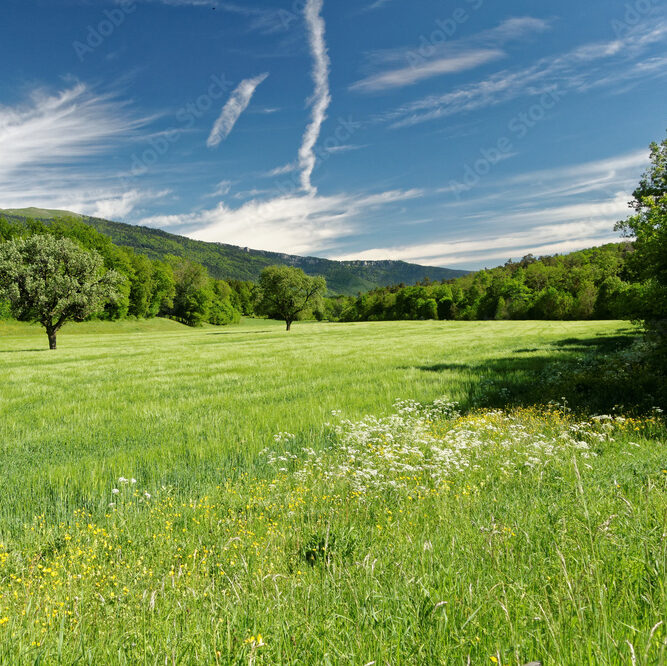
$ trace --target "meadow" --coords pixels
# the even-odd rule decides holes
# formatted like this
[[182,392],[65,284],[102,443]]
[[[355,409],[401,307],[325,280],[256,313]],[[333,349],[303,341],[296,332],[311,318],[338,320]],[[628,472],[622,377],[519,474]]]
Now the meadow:
[[636,330],[623,322],[382,322],[347,324],[298,323],[288,335],[282,323],[247,319],[239,327],[190,329],[160,318],[152,321],[92,322],[64,327],[57,352],[49,352],[41,328],[0,321],[0,459],[3,478],[0,507],[0,663],[443,664],[663,664],[666,657],[667,462],[664,421],[658,410],[592,412],[605,398],[596,394],[585,404],[564,401],[554,377],[585,353],[631,342]]

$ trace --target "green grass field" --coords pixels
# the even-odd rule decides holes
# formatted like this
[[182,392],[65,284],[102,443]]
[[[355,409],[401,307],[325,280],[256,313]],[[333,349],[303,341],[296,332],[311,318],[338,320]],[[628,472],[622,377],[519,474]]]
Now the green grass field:
[[[633,335],[633,328],[621,322],[400,322],[353,324],[300,323],[287,335],[281,323],[247,319],[240,327],[191,329],[167,321],[70,324],[59,334],[58,351],[50,352],[41,328],[0,321],[0,462],[3,473],[0,520],[0,663],[185,663],[522,664],[536,659],[545,664],[657,664],[665,661],[667,482],[664,422],[657,416],[592,420],[590,414],[532,407],[551,398],[541,381],[557,363]],[[407,406],[392,418],[396,399],[430,403],[443,396],[460,403],[459,412]],[[494,410],[504,396],[512,407]]]

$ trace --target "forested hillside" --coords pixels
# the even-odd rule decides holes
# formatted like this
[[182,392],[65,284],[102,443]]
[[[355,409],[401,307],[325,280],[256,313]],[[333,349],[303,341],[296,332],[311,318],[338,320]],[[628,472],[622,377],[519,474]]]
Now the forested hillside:
[[464,275],[467,271],[435,267],[427,267],[400,261],[349,261],[341,262],[313,257],[306,257],[256,250],[218,243],[203,242],[168,233],[162,230],[136,226],[60,211],[29,208],[16,210],[0,210],[0,215],[8,219],[21,222],[31,218],[41,220],[48,224],[57,219],[75,217],[109,237],[117,245],[131,248],[151,259],[163,260],[167,255],[174,255],[204,265],[212,277],[225,280],[231,279],[256,282],[262,269],[271,265],[284,264],[300,268],[308,275],[319,275],[325,277],[331,294],[351,295],[394,284],[414,284],[426,278],[433,280],[445,280]]

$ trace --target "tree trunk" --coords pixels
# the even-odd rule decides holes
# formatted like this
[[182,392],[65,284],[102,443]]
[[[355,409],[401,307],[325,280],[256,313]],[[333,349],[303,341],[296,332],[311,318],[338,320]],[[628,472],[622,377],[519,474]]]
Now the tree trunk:
[[291,327],[292,321],[288,320],[286,322],[286,330],[289,331],[291,330]]
[[47,329],[47,334],[49,342],[49,346],[50,350],[56,350],[56,336],[57,332],[58,331],[49,329],[48,331]]

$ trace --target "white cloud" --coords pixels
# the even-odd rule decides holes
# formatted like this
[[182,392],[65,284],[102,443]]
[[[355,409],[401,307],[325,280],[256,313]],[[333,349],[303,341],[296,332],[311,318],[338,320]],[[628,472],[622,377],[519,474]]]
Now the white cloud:
[[166,192],[144,191],[121,184],[113,185],[120,180],[120,175],[101,168],[85,168],[80,165],[89,158],[108,151],[111,147],[137,138],[137,130],[148,123],[151,119],[134,117],[128,112],[127,105],[111,96],[96,94],[81,82],[57,93],[50,93],[40,89],[34,91],[26,103],[14,107],[0,106],[0,208],[16,208],[34,206],[49,208],[60,208],[102,217],[123,217],[143,202],[164,196]]
[[425,79],[440,75],[460,72],[474,68],[491,61],[501,58],[505,55],[503,51],[496,49],[482,49],[445,57],[439,59],[419,61],[413,65],[376,74],[356,82],[350,86],[351,90],[362,92],[371,92],[414,85]]
[[601,219],[595,221],[585,220],[565,224],[541,225],[519,232],[495,236],[491,235],[474,240],[457,240],[424,244],[378,248],[335,256],[339,260],[377,260],[390,259],[435,266],[466,265],[471,266],[490,259],[505,260],[511,257],[517,259],[528,254],[544,255],[575,250],[611,242],[618,242],[620,237],[612,232],[609,220]]
[[140,204],[167,196],[171,191],[165,190],[158,192],[151,192],[141,191],[134,189],[118,195],[111,194],[107,195],[102,195],[94,201],[88,202],[82,201],[76,208],[76,212],[106,219],[112,220],[116,220],[124,218],[136,208]]
[[159,216],[143,219],[139,223],[147,226],[176,228],[182,230],[190,237],[211,242],[221,242],[262,249],[297,254],[306,254],[327,249],[341,238],[357,230],[362,215],[367,215],[374,210],[401,201],[418,198],[423,194],[421,190],[395,190],[374,194],[354,195],[342,194],[329,196],[307,195],[288,195],[264,201],[252,200],[236,209],[229,208],[222,202],[212,209],[183,215]]
[[[647,150],[636,150],[604,159],[532,171],[496,181],[498,192],[483,198],[446,202],[439,205],[440,215],[458,220],[450,226],[450,237],[433,240],[434,228],[429,229],[429,241],[401,245],[377,247],[362,251],[340,254],[332,258],[351,260],[369,260],[392,259],[439,266],[461,265],[471,267],[503,262],[510,258],[517,259],[527,254],[544,255],[567,252],[621,240],[613,230],[615,222],[628,216],[630,193],[649,157]],[[501,201],[516,201],[507,210]]]
[[368,144],[359,145],[355,144],[346,144],[342,145],[332,146],[325,148],[326,152],[334,154],[339,153],[350,152],[360,150],[368,147]]
[[509,182],[514,183],[520,183],[540,181],[547,181],[552,182],[564,179],[574,179],[578,181],[582,179],[598,178],[602,176],[612,178],[628,169],[636,170],[647,165],[649,154],[647,150],[643,149],[605,159],[591,161],[576,165],[571,165],[533,171],[512,177]]
[[[490,107],[524,96],[534,97],[546,92],[558,91],[560,95],[572,92],[583,92],[601,83],[608,85],[625,77],[626,69],[636,73],[635,84],[643,76],[654,76],[658,70],[652,66],[653,58],[647,60],[647,66],[637,70],[637,62],[627,65],[630,59],[639,57],[646,47],[663,39],[667,33],[667,22],[656,25],[639,27],[622,39],[584,45],[560,55],[541,59],[528,67],[502,70],[483,80],[465,85],[442,94],[435,94],[407,104],[381,116],[379,120],[390,121],[392,129],[410,126],[440,118]],[[606,65],[615,68],[607,75],[601,73],[601,67]]]
[[286,30],[296,21],[297,16],[294,11],[283,8],[265,8],[253,7],[227,2],[216,4],[221,10],[246,17],[250,20],[250,30],[255,30],[263,34],[272,34],[281,32]]
[[547,30],[550,26],[547,21],[530,17],[519,17],[506,20],[495,27],[475,34],[471,36],[451,41],[442,33],[442,39],[423,40],[417,47],[379,50],[371,52],[368,56],[369,62],[375,65],[386,65],[390,63],[401,63],[402,67],[396,67],[373,74],[351,85],[350,89],[358,92],[369,93],[389,89],[410,86],[432,77],[469,70],[506,56],[505,52],[499,47],[510,41],[515,40]]
[[[336,259],[363,260],[394,259],[429,265],[447,266],[452,265],[479,266],[486,261],[504,261],[511,257],[516,259],[530,253],[543,255],[570,251],[617,241],[621,238],[613,230],[615,222],[627,216],[630,196],[627,190],[610,191],[611,187],[627,182],[629,176],[636,182],[638,169],[647,162],[647,151],[638,151],[609,159],[527,173],[502,181],[503,196],[522,203],[503,213],[498,213],[495,207],[467,209],[481,200],[451,203],[449,209],[459,220],[459,230],[447,239],[401,245],[374,248],[335,256]],[[586,201],[571,199],[580,193],[576,184],[583,185],[590,179],[600,184],[588,192]],[[556,197],[549,203],[551,189],[556,189]],[[440,209],[446,216],[448,207],[446,203]]]
[[647,150],[643,149],[605,159],[592,161],[576,165],[537,170],[507,178],[500,184],[506,189],[519,186],[522,191],[521,198],[526,202],[535,199],[545,200],[557,197],[562,200],[569,197],[597,192],[605,193],[620,191],[632,191],[643,169],[648,165],[649,155]]
[[22,173],[30,175],[14,177],[0,181],[0,208],[17,208],[34,207],[50,209],[60,209],[107,219],[121,220],[150,202],[161,199],[170,194],[169,190],[156,190],[110,184],[114,179],[107,174],[92,175],[84,170],[76,169],[54,169],[36,167]]
[[262,174],[266,177],[273,177],[281,175],[285,175],[289,173],[292,173],[298,170],[298,164],[292,163],[287,163],[289,164],[282,165],[270,170],[264,174]]
[[364,8],[364,11],[372,11],[380,8],[383,7],[388,4],[392,0],[375,0],[375,1],[368,5]]
[[233,194],[233,198],[237,200],[251,199],[255,199],[260,196],[275,195],[275,189],[269,189],[251,188],[253,189],[239,191]]
[[511,40],[521,39],[528,35],[536,34],[547,31],[550,27],[550,22],[546,20],[532,17],[514,17],[504,21],[494,28],[479,33],[472,38],[476,41],[494,43],[504,43]]
[[54,95],[39,89],[33,92],[29,103],[16,107],[0,107],[0,144],[1,148],[0,179],[21,168],[35,164],[61,164],[102,152],[107,149],[112,141],[132,138],[135,130],[147,123],[149,119],[132,119],[122,103],[107,95],[95,95],[83,84],[77,84]]
[[269,76],[267,72],[253,78],[244,80],[238,85],[223,108],[220,115],[216,121],[207,140],[207,145],[209,148],[218,146],[220,142],[228,137],[241,115],[247,108],[258,86]]
[[312,74],[315,85],[312,101],[312,110],[311,121],[304,134],[299,153],[299,163],[302,170],[301,177],[301,186],[307,192],[313,194],[317,191],[313,186],[311,180],[316,162],[316,158],[314,150],[326,117],[327,110],[331,102],[329,83],[330,60],[328,54],[325,39],[325,24],[321,14],[324,0],[307,0],[304,13],[307,26],[310,47],[314,62]]

